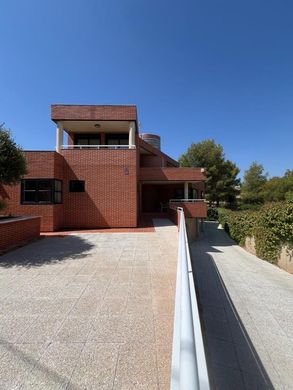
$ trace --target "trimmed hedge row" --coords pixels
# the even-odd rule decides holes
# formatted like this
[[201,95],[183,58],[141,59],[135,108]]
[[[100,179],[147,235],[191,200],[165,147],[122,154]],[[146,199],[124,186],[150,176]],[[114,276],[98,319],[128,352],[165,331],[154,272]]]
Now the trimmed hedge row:
[[282,245],[288,245],[291,249],[293,246],[293,201],[279,202],[266,204],[257,211],[233,211],[225,209],[218,209],[219,221],[232,238],[241,245],[245,245],[245,238],[254,236],[255,240],[255,247],[257,256],[272,263],[276,263],[280,254]]

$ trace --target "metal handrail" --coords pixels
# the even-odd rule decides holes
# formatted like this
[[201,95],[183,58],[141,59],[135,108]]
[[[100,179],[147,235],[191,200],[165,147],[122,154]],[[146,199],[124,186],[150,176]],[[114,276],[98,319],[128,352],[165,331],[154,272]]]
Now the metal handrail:
[[203,198],[199,198],[197,199],[171,199],[170,198],[169,203],[182,203],[180,202],[188,203],[205,202],[207,201]]
[[180,214],[178,256],[174,320],[173,341],[172,357],[171,380],[170,390],[210,390],[206,361],[199,315],[194,283],[188,243],[186,229],[184,212],[182,208],[178,207],[177,209]]
[[134,149],[137,147],[134,145],[62,145],[62,149]]

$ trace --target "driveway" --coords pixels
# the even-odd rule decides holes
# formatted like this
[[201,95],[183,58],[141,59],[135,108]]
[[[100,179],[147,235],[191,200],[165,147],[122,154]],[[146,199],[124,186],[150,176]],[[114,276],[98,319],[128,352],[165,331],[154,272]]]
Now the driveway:
[[293,379],[293,276],[277,267],[250,254],[233,242],[223,230],[219,230],[217,223],[205,222],[204,232],[198,241],[191,245],[191,250],[195,275],[195,281],[199,298],[202,321],[205,337],[205,344],[212,387],[219,389],[255,390],[272,388],[279,389],[292,389]]
[[0,257],[0,389],[148,389],[169,389],[169,384],[176,268],[178,230],[168,220],[155,220],[156,233],[126,233],[76,234],[61,238],[56,237],[46,238]]

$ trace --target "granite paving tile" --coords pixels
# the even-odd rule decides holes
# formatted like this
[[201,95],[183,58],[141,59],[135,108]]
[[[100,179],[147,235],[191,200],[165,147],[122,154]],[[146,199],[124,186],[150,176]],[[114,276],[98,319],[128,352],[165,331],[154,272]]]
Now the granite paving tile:
[[115,371],[117,362],[119,346],[118,344],[108,343],[93,343],[90,341],[85,344],[78,363],[74,371],[70,381],[70,386],[76,386],[77,388],[90,389],[108,388],[112,388],[115,376]]
[[143,345],[128,343],[120,346],[117,366],[115,378],[115,382],[120,383],[127,382],[141,384],[145,383],[154,384],[158,384],[158,378],[156,358],[156,351],[155,344]]
[[60,328],[64,321],[66,317],[53,317],[42,316],[34,318],[34,319],[26,330],[18,340],[18,342],[25,343],[44,343],[52,341],[55,335]]
[[46,388],[46,386],[49,388],[64,388],[69,382],[75,367],[80,358],[80,354],[84,345],[83,343],[64,343],[54,342],[49,345],[32,371],[27,374],[24,380],[24,384],[28,387],[35,388]]

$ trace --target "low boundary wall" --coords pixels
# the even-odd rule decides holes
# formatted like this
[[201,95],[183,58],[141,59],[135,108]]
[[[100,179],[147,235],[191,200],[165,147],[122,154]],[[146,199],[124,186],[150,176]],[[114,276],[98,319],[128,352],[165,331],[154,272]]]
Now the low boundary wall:
[[0,255],[8,250],[22,245],[40,236],[40,227],[41,217],[35,216],[37,217],[16,217],[0,220]]

